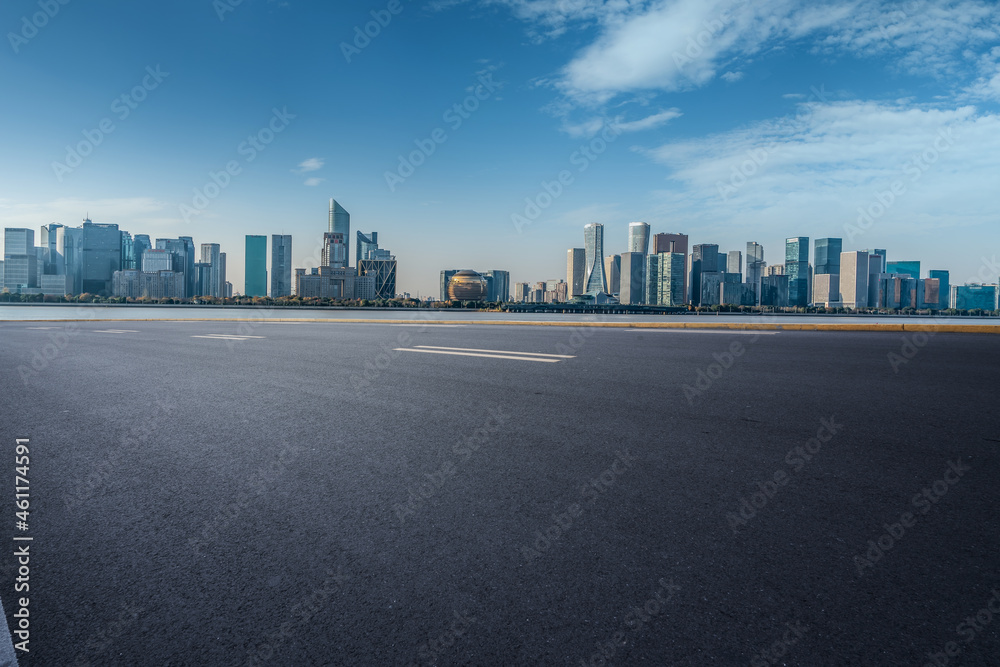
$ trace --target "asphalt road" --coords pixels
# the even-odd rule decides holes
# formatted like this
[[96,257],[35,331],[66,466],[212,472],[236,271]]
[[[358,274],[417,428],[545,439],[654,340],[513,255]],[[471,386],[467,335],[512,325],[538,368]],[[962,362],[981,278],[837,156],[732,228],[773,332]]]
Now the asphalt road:
[[[522,327],[192,322],[90,323],[0,324],[0,462],[0,508],[8,507],[7,539],[30,535],[30,654],[19,653],[22,665],[601,665],[847,665],[1000,664],[1000,416],[997,409],[1000,344],[986,335],[784,332],[761,334]],[[15,530],[15,438],[30,438],[30,529]],[[0,557],[0,597],[12,630],[17,627],[14,546]]]

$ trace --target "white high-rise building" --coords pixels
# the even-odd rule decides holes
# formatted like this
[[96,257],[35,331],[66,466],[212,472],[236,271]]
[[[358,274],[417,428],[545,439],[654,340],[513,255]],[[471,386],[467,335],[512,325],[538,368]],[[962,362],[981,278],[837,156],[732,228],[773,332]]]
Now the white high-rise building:
[[864,308],[868,306],[869,254],[864,251],[841,252],[839,292],[842,303],[844,308]]

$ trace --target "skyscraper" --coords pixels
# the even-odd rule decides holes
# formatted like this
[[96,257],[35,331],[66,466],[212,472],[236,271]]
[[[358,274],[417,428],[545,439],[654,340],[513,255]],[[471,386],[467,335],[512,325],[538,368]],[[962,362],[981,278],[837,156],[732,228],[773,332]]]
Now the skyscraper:
[[742,262],[742,251],[729,251],[727,255],[726,273],[742,275],[743,271]]
[[[686,234],[672,233],[659,233],[654,236],[651,251],[652,254],[664,253],[679,253],[687,256],[689,252],[689,238]],[[687,303],[689,291],[689,277],[687,269],[685,269],[683,278],[684,282],[683,293],[684,291],[684,303]]]
[[377,232],[372,232],[368,235],[357,230],[356,237],[357,246],[356,251],[356,266],[362,259],[372,259],[376,258],[368,255],[370,251],[378,250],[378,241]]
[[746,252],[746,271],[745,282],[750,285],[754,293],[756,303],[759,304],[760,300],[760,282],[764,272],[763,246],[756,242],[748,242]]
[[684,304],[686,300],[686,295],[684,291],[687,264],[685,255],[681,253],[659,253],[652,256],[656,258],[657,267],[656,288],[656,305],[676,307]]
[[628,241],[628,252],[638,252],[644,254],[648,253],[650,229],[649,224],[642,222],[633,222],[629,224]]
[[586,274],[586,251],[582,248],[574,248],[568,250],[567,263],[567,276],[566,281],[568,285],[569,299],[584,294],[584,281]]
[[803,307],[809,304],[809,237],[794,237],[786,239],[785,266],[785,273],[788,277],[789,305],[793,307]]
[[902,275],[908,275],[913,278],[920,279],[920,261],[893,261],[886,264],[886,273]]
[[245,289],[244,294],[251,297],[267,295],[267,237],[263,235],[246,235],[245,240]]
[[619,303],[626,305],[640,305],[645,303],[644,291],[646,255],[639,252],[627,252],[621,254]]
[[719,253],[717,244],[699,244],[694,246],[692,254],[691,287],[691,303],[696,306],[701,305],[702,293],[702,273],[718,273],[718,265]]
[[608,293],[613,294],[618,294],[620,290],[621,260],[621,255],[610,255],[605,258],[605,274],[608,284]]
[[34,243],[34,230],[25,228],[5,228],[4,233],[4,248],[3,263],[4,269],[2,286],[11,290],[16,291],[22,288],[31,288],[38,287],[37,280],[37,265],[38,257]]
[[272,298],[291,296],[292,284],[292,235],[284,235],[272,234],[271,241],[271,279],[270,284]]
[[599,223],[590,223],[584,227],[585,237],[586,266],[585,293],[594,295],[608,292],[607,278],[604,271],[603,254],[603,237],[604,225]]
[[819,275],[832,274],[840,274],[840,260],[843,242],[841,238],[821,238],[814,241],[815,248],[815,274]]
[[113,291],[113,273],[121,269],[121,234],[117,224],[96,224],[89,220],[83,222],[82,243],[82,292],[105,296],[110,296]]
[[864,251],[842,252],[840,263],[840,281],[839,288],[841,300],[844,308],[864,308],[868,306],[869,254]]
[[350,214],[334,199],[330,199],[329,208],[329,225],[328,232],[333,233],[338,233],[342,235],[345,253],[343,266],[347,267],[347,262],[349,258],[350,220]]
[[945,309],[949,308],[950,284],[950,272],[946,270],[931,270],[929,273],[929,278],[939,280],[939,299],[938,308]]
[[324,232],[322,255],[321,261],[322,265],[329,266],[333,268],[347,268],[347,244],[343,234],[336,232]]
[[207,288],[208,292],[199,296],[204,296],[221,297],[224,292],[221,267],[220,245],[215,243],[201,243],[201,263],[209,265],[207,285],[202,288]]

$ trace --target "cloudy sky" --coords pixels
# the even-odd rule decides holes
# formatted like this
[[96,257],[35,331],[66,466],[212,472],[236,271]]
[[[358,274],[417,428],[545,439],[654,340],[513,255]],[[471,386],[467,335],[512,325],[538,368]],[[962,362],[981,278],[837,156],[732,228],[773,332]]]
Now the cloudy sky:
[[624,251],[629,221],[647,221],[655,232],[686,232],[694,243],[718,243],[722,250],[743,249],[751,239],[764,244],[767,263],[781,263],[786,236],[843,237],[845,249],[887,248],[890,259],[920,259],[925,269],[951,269],[955,283],[980,276],[1000,252],[997,182],[1000,171],[1000,5],[988,0],[933,1],[675,0],[404,0],[342,3],[254,0],[183,0],[173,3],[8,1],[0,9],[0,82],[5,93],[0,112],[0,224],[36,228],[45,223],[114,222],[129,232],[222,243],[235,291],[243,291],[243,235],[291,233],[296,266],[311,265],[325,227],[328,198],[335,197],[352,213],[352,229],[379,232],[380,242],[398,256],[400,290],[434,296],[441,268],[508,269],[515,283],[565,277],[566,248],[582,246],[585,223],[605,223],[606,254]]

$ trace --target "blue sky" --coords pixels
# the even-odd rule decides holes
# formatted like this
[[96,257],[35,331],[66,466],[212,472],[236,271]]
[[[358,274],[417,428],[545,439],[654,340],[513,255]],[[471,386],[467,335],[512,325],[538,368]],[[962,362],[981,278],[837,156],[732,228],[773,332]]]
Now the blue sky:
[[[400,290],[435,296],[441,268],[507,269],[516,283],[565,277],[566,248],[582,246],[585,223],[604,222],[607,254],[624,251],[629,221],[646,221],[654,232],[686,232],[694,243],[718,243],[722,250],[744,249],[750,239],[764,244],[767,263],[781,263],[786,236],[843,236],[845,249],[888,248],[889,259],[921,259],[924,268],[951,269],[954,282],[996,278],[1000,233],[996,182],[1000,169],[1000,6],[984,1],[928,2],[745,0],[458,0],[332,3],[291,0],[207,0],[152,3],[13,0],[0,7],[0,82],[5,93],[0,113],[0,223],[5,227],[76,224],[85,216],[153,237],[193,236],[196,243],[221,242],[236,292],[243,291],[243,235],[291,233],[296,266],[310,265],[326,227],[327,201],[334,196],[352,213],[352,229],[379,232],[381,244],[398,255]],[[368,43],[354,40],[379,15],[385,24]],[[409,160],[417,145],[419,167],[399,171],[400,155]],[[89,154],[77,161],[67,150],[81,145]],[[467,102],[463,117],[450,109]]]

